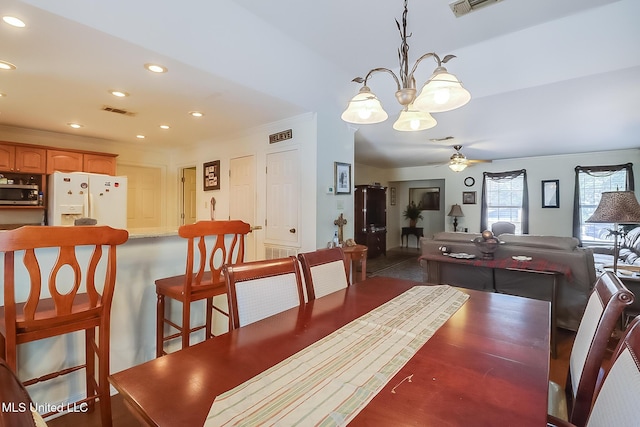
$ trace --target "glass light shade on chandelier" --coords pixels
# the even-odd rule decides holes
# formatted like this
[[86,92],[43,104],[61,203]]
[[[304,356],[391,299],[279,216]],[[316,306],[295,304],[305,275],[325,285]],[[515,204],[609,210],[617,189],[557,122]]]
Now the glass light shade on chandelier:
[[384,110],[379,100],[374,93],[373,94],[365,84],[360,90],[358,94],[351,99],[347,108],[341,115],[342,120],[350,123],[361,124],[370,124],[382,122],[388,118],[388,114]]
[[447,72],[446,68],[439,66],[428,80],[423,87],[421,92],[415,100],[413,105],[419,110],[431,112],[446,112],[460,107],[466,104],[470,101],[471,97],[470,93],[464,88],[456,76]]
[[[378,99],[370,90],[367,85],[368,80],[372,74],[383,72],[389,74],[394,79],[397,89],[395,94],[398,102],[403,108],[398,119],[394,124],[394,129],[402,131],[417,131],[431,128],[436,125],[435,119],[428,120],[429,113],[449,111],[462,106],[469,102],[471,95],[454,75],[450,74],[443,65],[457,56],[448,54],[442,58],[434,52],[425,53],[417,59],[412,68],[409,68],[409,46],[407,41],[411,34],[407,32],[407,19],[408,11],[407,0],[405,0],[402,22],[395,20],[401,37],[401,44],[398,50],[399,64],[400,65],[398,75],[392,70],[382,67],[371,69],[364,77],[356,77],[351,81],[364,84],[358,95],[351,100],[347,108],[341,116],[344,121],[359,124],[370,124],[382,122],[388,117]],[[416,98],[416,85],[414,74],[420,62],[427,58],[433,58],[438,65],[429,79],[422,88],[420,95]],[[368,106],[368,101],[375,101],[375,105]],[[425,118],[418,119],[418,115]]]
[[412,106],[414,105],[410,105],[401,111],[398,118],[392,127],[398,131],[417,131],[429,129],[437,125],[437,121],[427,112],[419,111]]

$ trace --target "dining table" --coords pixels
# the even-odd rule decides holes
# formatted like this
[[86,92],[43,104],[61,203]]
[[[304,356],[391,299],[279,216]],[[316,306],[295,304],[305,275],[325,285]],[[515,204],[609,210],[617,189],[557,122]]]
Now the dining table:
[[[550,302],[496,293],[454,288],[466,298],[407,360],[382,381],[378,390],[348,420],[349,426],[546,426],[550,339]],[[409,296],[408,292],[435,285],[424,283],[378,276],[363,281],[305,304],[178,351],[110,375],[109,380],[135,416],[146,426],[198,426],[211,425],[210,413],[223,396],[232,392],[248,401],[254,396],[242,396],[244,385],[277,368],[290,359],[341,331],[380,308]],[[341,352],[341,359],[348,359],[353,355],[347,346]],[[252,425],[241,420],[236,425]],[[288,425],[282,421],[274,425]]]

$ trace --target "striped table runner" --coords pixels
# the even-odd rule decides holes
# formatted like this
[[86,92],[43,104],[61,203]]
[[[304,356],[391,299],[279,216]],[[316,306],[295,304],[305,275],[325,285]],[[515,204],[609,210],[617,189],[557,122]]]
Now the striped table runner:
[[352,420],[448,319],[462,306],[469,296],[446,285],[434,286],[416,286],[383,305],[357,319],[326,337],[235,388],[216,397],[204,426],[253,426],[260,425],[289,426],[342,426]]

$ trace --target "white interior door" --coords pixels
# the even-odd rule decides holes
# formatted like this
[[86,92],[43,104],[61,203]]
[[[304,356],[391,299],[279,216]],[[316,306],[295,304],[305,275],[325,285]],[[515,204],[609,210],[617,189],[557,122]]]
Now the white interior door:
[[266,240],[272,243],[287,246],[299,246],[299,166],[300,162],[298,150],[290,150],[267,155],[267,192],[266,196],[267,206]]
[[162,224],[162,200],[161,187],[158,183],[162,182],[162,172],[161,168],[124,165],[118,165],[118,174],[127,176],[127,229],[160,227]]
[[[230,172],[229,183],[230,187],[229,212],[229,219],[236,220],[241,220],[249,224],[255,229],[256,205],[256,165],[254,156],[246,156],[230,160]],[[245,240],[245,261],[251,261],[256,259],[256,239],[255,234],[260,228],[248,234]]]

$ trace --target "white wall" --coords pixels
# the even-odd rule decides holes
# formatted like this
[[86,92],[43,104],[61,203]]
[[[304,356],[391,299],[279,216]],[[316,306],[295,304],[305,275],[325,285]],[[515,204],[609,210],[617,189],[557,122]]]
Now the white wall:
[[[574,191],[575,167],[579,166],[624,164],[630,162],[635,164],[635,183],[636,193],[640,195],[640,149],[627,150],[609,151],[553,156],[546,156],[495,161],[491,163],[479,164],[469,167],[462,172],[456,173],[444,166],[429,166],[393,169],[379,169],[368,167],[358,167],[356,173],[356,182],[365,182],[385,180],[392,186],[405,182],[407,187],[416,187],[425,180],[444,179],[446,183],[443,197],[445,215],[454,203],[460,204],[465,217],[458,219],[459,230],[466,228],[473,232],[480,232],[480,200],[482,185],[483,172],[498,172],[521,169],[526,169],[527,173],[530,207],[530,234],[572,236],[573,195]],[[541,180],[560,180],[560,205],[558,209],[541,207]],[[388,206],[387,210],[388,228],[401,227],[406,221],[400,216],[407,204],[398,197],[396,206]],[[462,191],[477,191],[477,204],[471,205],[462,203]],[[452,218],[446,217],[444,230],[453,231]],[[476,183],[471,187],[466,187],[463,180],[467,177],[473,177]],[[387,243],[389,247],[394,247],[394,238],[390,230]]]

